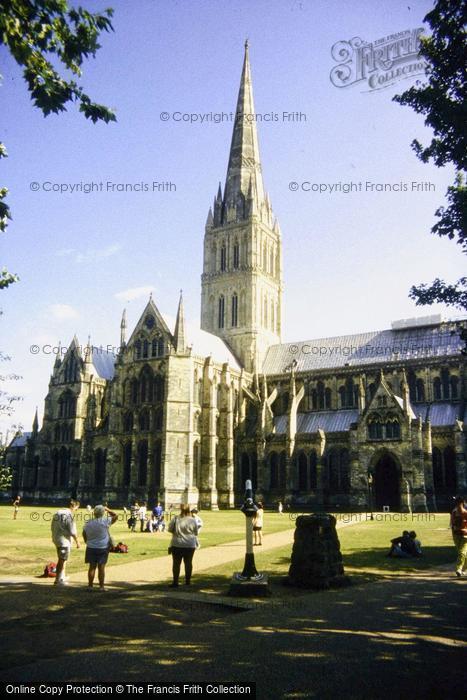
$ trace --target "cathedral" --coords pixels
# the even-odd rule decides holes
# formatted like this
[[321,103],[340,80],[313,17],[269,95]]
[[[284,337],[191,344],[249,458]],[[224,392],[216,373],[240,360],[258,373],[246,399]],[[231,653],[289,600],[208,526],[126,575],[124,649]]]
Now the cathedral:
[[233,508],[243,499],[245,479],[252,478],[255,495],[271,507],[279,501],[302,509],[420,511],[450,509],[452,496],[466,488],[465,353],[463,322],[444,321],[438,316],[396,322],[387,330],[289,343],[281,343],[282,293],[282,236],[263,182],[257,133],[248,50],[246,45],[225,183],[218,190],[205,225],[200,329],[210,338],[211,355],[202,354],[187,335],[181,294],[174,328],[169,328],[153,299],[149,299],[134,330],[128,335],[125,311],[121,321],[121,342],[117,355],[73,339],[64,355],[55,361],[45,402],[42,427],[35,416],[32,432],[14,437],[6,456],[14,472],[14,491],[35,502],[59,502],[73,495],[86,504],[104,501],[122,506],[136,499],[175,505],[184,501],[204,509]]

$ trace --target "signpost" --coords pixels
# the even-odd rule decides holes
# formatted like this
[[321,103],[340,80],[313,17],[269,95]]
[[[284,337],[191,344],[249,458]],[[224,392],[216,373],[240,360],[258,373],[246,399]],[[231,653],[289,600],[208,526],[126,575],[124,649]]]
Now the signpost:
[[237,572],[233,575],[230,586],[229,595],[247,597],[270,596],[270,592],[267,574],[259,573],[256,568],[253,549],[253,519],[258,509],[254,501],[251,479],[245,482],[245,499],[241,509],[246,518],[246,551],[243,571],[241,573]]

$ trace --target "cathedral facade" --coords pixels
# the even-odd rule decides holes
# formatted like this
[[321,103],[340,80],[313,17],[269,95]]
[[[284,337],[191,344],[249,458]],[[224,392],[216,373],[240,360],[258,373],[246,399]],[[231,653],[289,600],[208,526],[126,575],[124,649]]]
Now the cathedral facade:
[[174,330],[170,329],[151,297],[129,338],[123,313],[118,355],[73,340],[62,359],[57,357],[50,380],[41,428],[36,415],[32,432],[15,438],[8,449],[8,460],[14,471],[14,489],[26,499],[56,502],[72,495],[86,502],[124,504],[134,499],[164,502],[166,506],[186,502],[210,509],[234,507],[243,497],[245,479],[251,478],[257,497],[271,505],[281,500],[298,508],[363,510],[388,508],[396,511],[448,509],[453,495],[466,489],[465,371],[464,323],[443,321],[438,316],[392,324],[391,330],[281,344],[282,258],[281,232],[264,186],[258,144],[248,51],[246,46],[226,178],[216,195],[205,226],[201,310],[201,327],[218,353],[201,354],[187,336],[181,295]]

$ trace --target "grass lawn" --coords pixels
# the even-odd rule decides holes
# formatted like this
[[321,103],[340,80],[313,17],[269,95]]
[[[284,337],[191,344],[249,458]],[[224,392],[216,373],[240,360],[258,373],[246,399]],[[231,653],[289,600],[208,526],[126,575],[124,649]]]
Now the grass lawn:
[[[357,580],[375,576],[388,575],[404,575],[438,566],[450,564],[454,567],[455,555],[449,524],[449,514],[391,514],[384,519],[384,514],[377,515],[375,520],[354,521],[350,524],[338,530],[345,571]],[[287,575],[290,564],[291,547],[288,545],[270,550],[263,550],[259,547],[255,548],[255,560],[258,571],[268,572],[273,583]],[[415,530],[422,544],[423,556],[417,559],[395,559],[386,557],[391,539],[401,534],[403,529]],[[220,566],[216,566],[196,574],[196,562],[195,567],[196,580],[203,589],[217,589],[221,579],[225,579],[225,586],[233,572],[243,569],[243,559]],[[339,517],[345,521],[345,515],[340,513]],[[401,519],[395,521],[396,516]]]
[[[5,575],[40,575],[48,561],[56,561],[56,552],[51,540],[50,530],[52,517],[57,507],[21,507],[16,522],[13,518],[13,510],[11,506],[0,506],[0,532],[2,547],[0,558],[0,571]],[[127,555],[110,554],[108,566],[140,560],[145,557],[152,558],[166,555],[171,536],[167,533],[133,533],[129,532],[123,511],[117,510],[120,519],[112,526],[111,531],[115,542],[123,541],[130,547]],[[213,512],[209,511],[199,512],[204,524],[200,538],[203,548],[238,540],[244,537],[245,529],[245,517],[238,510]],[[72,554],[66,572],[71,573],[86,569],[84,562],[84,547],[81,536],[82,528],[88,517],[86,509],[80,509],[76,517],[82,548],[78,551],[73,544]],[[268,512],[266,516],[267,520],[267,531],[271,533],[295,527],[294,523],[286,516]]]

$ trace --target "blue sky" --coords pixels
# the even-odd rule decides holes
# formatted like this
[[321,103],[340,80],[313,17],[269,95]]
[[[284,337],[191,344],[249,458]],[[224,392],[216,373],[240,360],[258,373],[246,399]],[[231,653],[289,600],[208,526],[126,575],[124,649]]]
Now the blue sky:
[[[8,368],[24,377],[13,386],[24,398],[11,419],[0,419],[0,431],[19,421],[29,430],[36,404],[41,415],[54,356],[47,352],[31,355],[30,345],[68,345],[75,332],[84,344],[89,333],[94,344],[118,345],[121,311],[126,305],[130,332],[143,310],[150,290],[161,312],[174,317],[180,288],[184,290],[186,314],[195,325],[199,317],[204,221],[220,180],[225,178],[232,123],[191,123],[176,120],[179,114],[230,113],[235,107],[246,36],[249,40],[256,113],[278,115],[277,121],[263,121],[258,127],[265,185],[282,228],[284,265],[283,340],[295,341],[389,327],[392,320],[440,311],[451,318],[457,312],[441,308],[417,309],[407,296],[411,283],[460,276],[463,260],[456,245],[428,234],[452,176],[451,168],[441,170],[418,161],[409,146],[415,136],[426,142],[430,135],[420,116],[390,100],[415,80],[402,80],[385,89],[370,92],[364,83],[337,89],[329,79],[335,64],[330,49],[337,42],[359,37],[369,42],[420,26],[432,2],[388,0],[384,1],[303,0],[115,1],[80,3],[92,11],[113,5],[115,32],[103,36],[97,57],[84,63],[83,86],[93,99],[117,109],[117,124],[89,124],[72,105],[63,115],[45,118],[32,105],[19,68],[2,48],[1,53],[3,83],[0,89],[3,135],[10,157],[2,163],[2,180],[10,189],[9,200],[14,219],[1,242],[1,261],[22,280],[1,294],[1,349],[13,357]],[[332,183],[408,183],[409,192],[290,192],[289,182]],[[71,184],[103,182],[104,192],[46,192],[44,183]],[[107,192],[107,182],[125,184],[148,183],[150,192]],[[433,191],[410,191],[412,182],[431,182]],[[283,121],[282,112],[302,112],[307,120]],[[172,191],[152,191],[152,182],[173,182]],[[31,182],[39,182],[39,191],[30,190]]]

